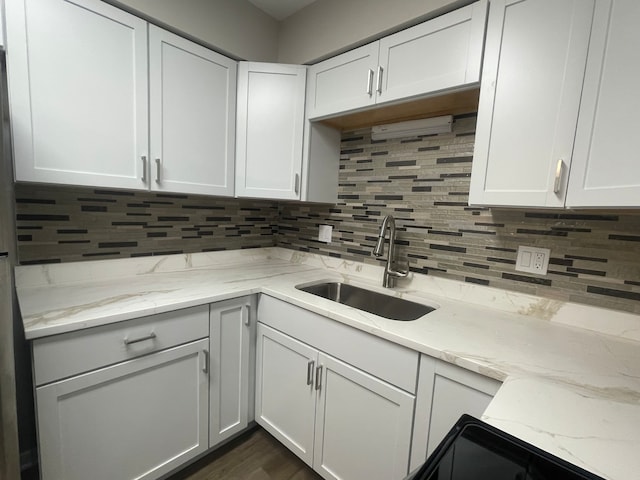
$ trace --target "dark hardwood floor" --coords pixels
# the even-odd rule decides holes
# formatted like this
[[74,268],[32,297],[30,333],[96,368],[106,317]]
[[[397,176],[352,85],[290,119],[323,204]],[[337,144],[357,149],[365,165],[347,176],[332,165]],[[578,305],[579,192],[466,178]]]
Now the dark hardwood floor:
[[315,473],[302,461],[261,428],[256,428],[210,454],[167,480],[322,480],[320,476]]
[[[323,480],[314,472],[301,460],[261,428],[258,427],[234,440],[172,476],[168,480]],[[22,472],[21,480],[37,480],[39,476],[37,468]]]

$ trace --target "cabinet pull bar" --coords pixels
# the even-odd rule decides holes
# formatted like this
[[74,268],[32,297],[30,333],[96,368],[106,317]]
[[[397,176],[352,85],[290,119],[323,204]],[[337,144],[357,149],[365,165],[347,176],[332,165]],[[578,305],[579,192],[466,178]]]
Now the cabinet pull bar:
[[377,90],[378,94],[382,94],[382,82],[383,72],[383,68],[382,66],[378,66],[377,86]]
[[247,304],[246,306],[245,304],[245,316],[244,323],[247,327],[248,326],[250,325],[250,321],[251,305]]
[[307,372],[307,385],[312,385],[313,383],[313,375],[315,362],[311,359],[308,363]]
[[156,158],[155,160],[156,164],[156,178],[155,182],[159,184],[161,181],[161,162],[160,158]]
[[297,173],[295,174],[294,187],[295,193],[298,194],[299,192],[300,175]]
[[141,180],[144,182],[142,183],[147,183],[147,157],[143,155],[142,157],[141,155],[142,165],[142,175]]
[[562,175],[564,164],[562,159],[559,159],[557,165],[556,169],[554,185],[553,192],[557,194],[560,190],[560,186],[562,177]]
[[322,372],[323,366],[321,365],[316,368],[316,373],[315,390],[320,390],[322,385]]
[[205,373],[209,373],[209,351],[205,349],[203,349],[203,362],[202,371]]
[[373,81],[374,71],[371,69],[368,70],[367,83],[367,94],[372,97],[373,91]]
[[124,344],[128,346],[129,345],[149,340],[153,340],[156,338],[156,334],[152,331],[151,333],[145,336],[134,339],[124,338]]

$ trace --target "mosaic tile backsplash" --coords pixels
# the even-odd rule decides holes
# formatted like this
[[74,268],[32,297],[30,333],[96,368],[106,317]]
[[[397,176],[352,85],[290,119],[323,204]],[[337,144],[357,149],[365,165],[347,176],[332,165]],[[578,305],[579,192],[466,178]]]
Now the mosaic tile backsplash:
[[15,188],[19,261],[22,265],[156,255],[275,246],[278,205],[272,202],[183,195],[52,186],[17,184]]
[[[16,192],[19,257],[22,264],[61,262],[132,256],[274,246],[317,253],[374,264],[384,261],[371,256],[382,218],[389,213],[396,217],[399,256],[410,261],[411,271],[551,298],[640,313],[640,211],[589,211],[498,209],[467,207],[476,115],[456,116],[453,133],[377,142],[371,141],[369,129],[343,132],[338,205],[324,205],[162,194],[50,186],[17,185]],[[520,273],[514,270],[518,244],[552,249],[548,275],[544,276]],[[317,241],[319,224],[328,224],[335,227],[332,244]]]

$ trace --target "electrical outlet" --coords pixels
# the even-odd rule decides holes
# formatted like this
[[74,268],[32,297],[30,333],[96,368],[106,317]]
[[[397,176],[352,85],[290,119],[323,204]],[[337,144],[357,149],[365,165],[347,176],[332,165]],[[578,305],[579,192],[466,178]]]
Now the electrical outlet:
[[550,250],[545,248],[541,248],[525,246],[519,246],[515,269],[520,271],[542,275],[546,275],[550,256]]
[[332,241],[332,231],[333,227],[330,225],[319,225],[319,229],[318,240],[322,242],[329,243]]

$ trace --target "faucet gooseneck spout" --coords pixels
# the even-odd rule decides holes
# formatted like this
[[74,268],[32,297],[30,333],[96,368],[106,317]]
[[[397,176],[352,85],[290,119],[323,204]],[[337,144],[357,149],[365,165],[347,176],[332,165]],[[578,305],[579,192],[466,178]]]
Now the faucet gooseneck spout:
[[384,249],[386,230],[389,229],[389,250],[383,278],[383,287],[394,288],[397,278],[407,277],[408,271],[408,262],[402,262],[404,268],[400,269],[394,268],[395,246],[395,240],[396,230],[394,216],[388,215],[384,217],[380,230],[377,242],[373,251],[374,256],[379,257],[384,255]]

